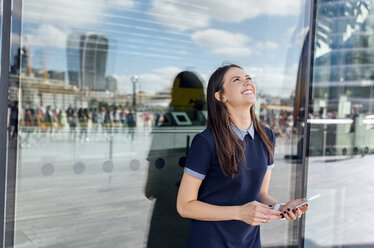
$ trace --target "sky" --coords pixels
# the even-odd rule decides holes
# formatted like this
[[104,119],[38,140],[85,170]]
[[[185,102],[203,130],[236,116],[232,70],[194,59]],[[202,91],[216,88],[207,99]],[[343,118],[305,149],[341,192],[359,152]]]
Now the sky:
[[308,26],[308,12],[305,5],[307,1],[297,0],[244,0],[188,0],[184,1],[170,0],[153,0],[145,1],[123,0],[92,0],[88,1],[78,0],[29,0],[23,2],[23,18],[21,43],[32,51],[32,67],[50,70],[66,71],[66,40],[69,33],[80,32],[91,32],[101,34],[109,39],[109,47],[106,74],[117,78],[121,93],[132,93],[131,77],[135,75],[139,77],[138,89],[150,93],[170,90],[174,78],[181,70],[190,70],[196,72],[206,84],[211,73],[219,66],[226,62],[235,63],[243,67],[253,78],[259,91],[271,95],[289,97],[295,87],[296,73],[302,45]]

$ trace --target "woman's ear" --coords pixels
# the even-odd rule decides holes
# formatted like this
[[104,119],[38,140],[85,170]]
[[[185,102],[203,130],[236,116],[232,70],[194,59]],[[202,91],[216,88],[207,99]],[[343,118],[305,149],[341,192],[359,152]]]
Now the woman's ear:
[[216,91],[218,92],[215,92],[215,96],[216,100],[224,103],[225,101],[226,103],[225,97],[224,99],[223,95],[221,100],[221,95],[220,91]]

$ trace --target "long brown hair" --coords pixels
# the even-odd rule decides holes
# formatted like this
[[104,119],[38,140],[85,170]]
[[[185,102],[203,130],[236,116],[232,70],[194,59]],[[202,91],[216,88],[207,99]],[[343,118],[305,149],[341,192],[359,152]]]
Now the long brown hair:
[[[222,100],[222,95],[224,92],[223,83],[224,85],[224,75],[230,68],[235,67],[242,69],[240,66],[234,64],[230,64],[217,68],[216,70],[211,76],[208,83],[207,92],[208,123],[208,127],[212,130],[215,142],[217,154],[221,168],[225,175],[230,175],[234,177],[239,174],[238,165],[244,157],[245,143],[241,141],[233,131],[231,127],[231,121],[229,113],[226,106]],[[250,113],[254,128],[267,148],[270,158],[273,159],[273,153],[274,145],[267,136],[264,125],[257,120],[254,109],[254,105],[251,106]],[[215,97],[215,92],[220,92],[221,97],[221,101],[218,101]]]

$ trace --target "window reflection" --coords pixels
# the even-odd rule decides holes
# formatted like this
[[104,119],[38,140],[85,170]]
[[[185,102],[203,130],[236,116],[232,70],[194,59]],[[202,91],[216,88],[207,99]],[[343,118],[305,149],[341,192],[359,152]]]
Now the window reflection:
[[[293,111],[303,105],[294,105],[295,98],[300,97],[295,89],[300,53],[307,30],[305,2],[289,2],[271,1],[258,7],[257,11],[249,11],[253,6],[246,2],[241,5],[232,5],[225,1],[185,2],[165,1],[158,5],[156,1],[45,1],[23,1],[21,48],[15,53],[12,80],[20,80],[19,115],[17,136],[20,145],[17,168],[16,215],[15,246],[49,246],[85,244],[91,247],[152,247],[181,246],[188,234],[189,221],[179,217],[175,209],[175,199],[189,145],[194,135],[205,128],[206,122],[205,82],[212,70],[224,61],[234,62],[243,66],[252,76],[259,92],[256,112],[263,122],[274,130],[278,138],[277,157],[279,163],[272,174],[276,181],[271,194],[284,201],[296,196],[293,178],[295,157],[300,160],[298,148],[302,120],[293,118]],[[263,228],[265,246],[296,245],[298,232],[291,230],[298,224],[280,222]],[[282,184],[281,180],[291,180],[290,184]],[[232,13],[238,13],[233,20]]]
[[[373,60],[372,28],[373,20],[372,10],[373,6],[372,1],[318,1],[315,7],[318,13],[315,18],[316,24],[315,50],[313,64],[312,97],[308,122],[310,134],[309,144],[308,189],[308,194],[321,193],[321,198],[319,202],[313,203],[313,207],[322,211],[311,211],[306,220],[305,246],[310,247],[316,247],[322,245],[326,247],[347,246],[353,247],[364,246],[372,246],[374,242],[373,237],[364,233],[370,232],[371,219],[366,217],[358,224],[354,224],[354,219],[370,209],[365,206],[353,207],[356,203],[372,194],[372,189],[364,186],[363,182],[369,180],[365,174],[370,170],[372,157],[374,152],[373,141],[374,128],[372,122],[374,98],[373,85],[374,72],[372,68]],[[323,219],[323,228],[318,220]]]

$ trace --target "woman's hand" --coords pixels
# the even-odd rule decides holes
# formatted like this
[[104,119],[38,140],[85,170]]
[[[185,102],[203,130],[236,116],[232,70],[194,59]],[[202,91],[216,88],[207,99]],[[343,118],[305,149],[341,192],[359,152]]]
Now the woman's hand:
[[309,208],[307,203],[301,206],[296,208],[293,210],[291,210],[292,207],[305,200],[305,198],[301,199],[298,199],[287,202],[284,206],[283,204],[279,210],[283,213],[285,218],[288,220],[295,220],[299,218],[301,218],[302,214],[306,212],[308,209]]
[[252,201],[239,207],[239,220],[243,221],[248,224],[254,226],[260,225],[271,221],[279,219],[282,217],[280,211],[273,210],[272,207],[269,206],[256,201]]

